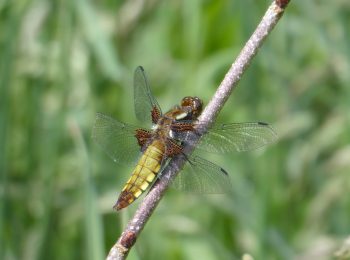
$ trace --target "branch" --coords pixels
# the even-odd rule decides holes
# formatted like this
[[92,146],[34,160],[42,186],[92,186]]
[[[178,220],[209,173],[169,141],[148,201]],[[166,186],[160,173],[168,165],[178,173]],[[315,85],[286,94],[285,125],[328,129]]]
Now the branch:
[[[207,128],[214,122],[218,114],[226,101],[239,81],[242,75],[248,67],[251,61],[256,54],[259,48],[275,26],[281,17],[290,0],[275,0],[270,6],[256,29],[225,76],[213,97],[204,110],[199,119],[199,121],[205,122]],[[141,203],[133,218],[132,218],[116,243],[110,250],[107,260],[125,259],[145,225],[151,215],[160,201],[172,180],[174,179],[183,166],[186,161],[184,157],[180,155],[173,158],[169,163],[162,173],[162,177],[154,184],[151,190]],[[184,153],[190,153],[192,149],[188,146],[184,146]]]

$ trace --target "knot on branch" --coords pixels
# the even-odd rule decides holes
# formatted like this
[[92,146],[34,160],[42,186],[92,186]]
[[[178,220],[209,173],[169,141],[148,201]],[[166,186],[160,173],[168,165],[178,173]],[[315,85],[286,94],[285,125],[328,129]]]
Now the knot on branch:
[[288,4],[289,4],[290,0],[275,0],[276,5],[282,9],[285,9]]
[[136,240],[137,237],[135,232],[129,230],[127,231],[126,231],[119,243],[120,247],[121,245],[120,249],[125,249],[127,251],[135,244]]

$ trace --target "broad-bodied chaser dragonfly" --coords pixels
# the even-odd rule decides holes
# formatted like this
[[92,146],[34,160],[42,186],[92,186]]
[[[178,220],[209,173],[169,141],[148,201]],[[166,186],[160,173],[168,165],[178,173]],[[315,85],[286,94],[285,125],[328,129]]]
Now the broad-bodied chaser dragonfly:
[[[194,134],[201,124],[196,120],[202,111],[203,103],[198,97],[186,97],[182,99],[181,104],[175,106],[167,112],[163,114],[156,100],[151,93],[143,67],[138,66],[134,74],[134,105],[136,116],[141,122],[153,122],[153,128],[149,130],[123,123],[101,113],[97,114],[92,133],[92,137],[99,145],[115,162],[129,164],[139,157],[135,168],[123,189],[113,209],[119,210],[128,206],[142,194],[154,181],[161,171],[162,167],[174,156],[183,153],[183,145],[189,132]],[[254,123],[236,123],[215,125],[202,135],[196,145],[196,149],[200,149],[211,152],[218,152],[245,151],[254,149],[273,142],[276,138],[276,134],[270,125],[265,123],[258,122]],[[186,156],[187,162],[173,182],[173,186],[182,190],[198,193],[225,193],[230,187],[230,180],[226,171],[217,165],[193,154],[190,156]]]

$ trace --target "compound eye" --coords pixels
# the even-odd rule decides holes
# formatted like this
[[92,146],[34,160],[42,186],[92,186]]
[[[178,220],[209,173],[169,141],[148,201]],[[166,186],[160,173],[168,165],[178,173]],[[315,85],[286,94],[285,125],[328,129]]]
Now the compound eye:
[[186,96],[188,97],[184,97],[181,102],[181,106],[191,106],[191,102],[192,104],[191,99],[193,98]]
[[193,100],[193,107],[198,110],[201,110],[203,105],[202,101],[197,97],[194,97]]

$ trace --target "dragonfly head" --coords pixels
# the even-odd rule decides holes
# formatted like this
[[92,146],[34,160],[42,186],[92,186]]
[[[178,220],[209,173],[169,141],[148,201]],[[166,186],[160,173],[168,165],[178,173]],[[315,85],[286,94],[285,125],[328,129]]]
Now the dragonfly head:
[[186,116],[185,117],[189,119],[195,119],[201,114],[203,106],[203,104],[202,100],[197,97],[193,97],[187,96],[189,97],[184,97],[181,102],[181,107],[183,111],[184,111]]

